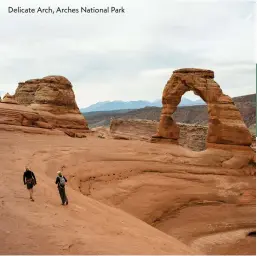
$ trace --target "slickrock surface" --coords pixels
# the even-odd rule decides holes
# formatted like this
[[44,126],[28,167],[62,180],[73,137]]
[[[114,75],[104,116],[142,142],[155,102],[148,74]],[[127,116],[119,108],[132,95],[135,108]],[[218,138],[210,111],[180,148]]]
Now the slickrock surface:
[[[33,134],[22,134],[14,131],[10,132],[0,131],[0,157],[1,167],[0,192],[0,254],[67,254],[71,255],[80,254],[172,254],[199,254],[200,250],[188,246],[176,239],[129,214],[114,207],[109,206],[94,199],[85,196],[72,185],[76,179],[66,167],[74,164],[74,171],[80,168],[87,173],[84,160],[92,163],[96,160],[96,167],[107,155],[106,148],[112,149],[113,145],[110,140],[107,145],[99,143],[106,141],[90,137],[86,140],[74,139],[67,136],[52,136]],[[25,165],[30,165],[37,178],[37,184],[34,190],[35,203],[28,200],[28,192],[22,181],[23,169]],[[57,188],[55,184],[56,172],[64,167],[64,175],[69,179],[66,189],[69,200],[69,206],[62,206],[60,200]],[[111,166],[107,163],[105,171],[109,172]],[[94,148],[93,154],[89,153],[92,146]],[[117,151],[123,150],[122,144]],[[89,141],[90,148],[86,145]],[[113,153],[118,152],[114,149]]]
[[181,69],[173,72],[173,74],[167,83],[163,92],[162,102],[163,104],[158,132],[155,137],[174,140],[175,141],[179,139],[179,128],[174,119],[170,116],[175,112],[183,94],[188,91],[192,91],[203,99],[208,105],[208,113],[209,117],[207,142],[215,144],[223,144],[249,146],[251,145],[252,141],[251,135],[242,119],[240,113],[230,97],[226,95],[224,95],[219,85],[214,80],[214,72],[209,70],[197,69]]
[[[255,176],[251,176],[255,171],[254,167],[243,167],[239,169],[222,167],[222,164],[231,158],[231,153],[223,150],[211,149],[201,152],[193,152],[180,146],[167,144],[156,144],[143,141],[103,139],[91,135],[85,140],[71,138],[67,136],[53,136],[0,131],[0,157],[1,167],[0,192],[0,254],[156,254],[239,254],[255,254],[255,237],[247,237],[248,233],[255,230],[255,191]],[[38,183],[35,188],[35,203],[28,200],[28,192],[22,181],[23,167],[28,164],[36,174]],[[69,201],[69,206],[61,206],[59,195],[55,184],[56,172],[61,169],[69,181],[66,188]]]
[[53,130],[54,129],[60,130],[73,137],[83,137],[83,135],[88,129],[87,123],[84,117],[80,112],[76,104],[74,92],[73,92],[71,83],[65,78],[60,76],[49,76],[42,79],[37,79],[29,80],[23,83],[19,83],[14,96],[9,96],[6,98],[10,98],[17,103],[15,105],[7,104],[3,104],[3,102],[8,103],[14,103],[9,100],[5,102],[5,96],[0,105],[0,124],[21,126],[30,127],[34,127]]

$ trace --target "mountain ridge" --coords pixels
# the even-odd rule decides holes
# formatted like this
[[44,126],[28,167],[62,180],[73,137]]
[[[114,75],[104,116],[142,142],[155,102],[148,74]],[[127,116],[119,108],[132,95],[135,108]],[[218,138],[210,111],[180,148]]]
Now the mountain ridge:
[[[119,118],[126,119],[142,119],[159,121],[161,113],[161,107],[150,106],[138,109],[115,110],[113,111],[103,111],[81,112],[86,118],[88,122],[90,128],[101,126],[110,126],[110,120]],[[172,115],[177,122],[193,124],[197,124],[206,125],[208,122],[208,112],[207,105],[194,105],[192,106],[180,106],[173,115]],[[256,123],[256,94],[250,94],[232,98],[236,106],[239,110],[247,126],[250,127]]]
[[[139,100],[131,101],[123,101],[119,100],[113,101],[108,101],[98,102],[89,106],[85,108],[80,108],[80,111],[84,113],[88,112],[103,111],[107,111],[127,109],[137,109],[147,107],[161,107],[162,103],[161,99],[158,99],[154,101]],[[205,105],[205,102],[200,99],[194,101],[187,98],[182,98],[181,102],[180,102],[179,106],[186,106],[201,105]]]

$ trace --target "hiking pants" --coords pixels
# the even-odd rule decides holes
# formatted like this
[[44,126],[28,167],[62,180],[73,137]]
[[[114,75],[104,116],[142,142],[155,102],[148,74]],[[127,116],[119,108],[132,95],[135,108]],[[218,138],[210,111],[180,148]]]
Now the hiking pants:
[[67,195],[66,197],[65,187],[62,187],[58,186],[59,193],[61,198],[62,204],[66,204],[64,203],[68,202]]

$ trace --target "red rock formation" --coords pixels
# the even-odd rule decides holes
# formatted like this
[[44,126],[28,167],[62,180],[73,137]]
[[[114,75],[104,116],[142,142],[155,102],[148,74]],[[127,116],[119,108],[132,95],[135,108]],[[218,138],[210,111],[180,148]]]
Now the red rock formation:
[[163,106],[157,135],[153,138],[169,139],[177,141],[179,137],[179,128],[171,116],[176,111],[178,104],[179,104],[184,93],[188,91],[192,91],[199,96],[208,104],[209,126],[207,140],[208,143],[220,144],[239,145],[247,146],[251,145],[252,141],[251,135],[246,126],[238,110],[230,97],[226,95],[224,95],[219,85],[214,80],[214,72],[210,70],[196,69],[181,69],[173,72],[173,74],[164,89],[162,100]]
[[18,103],[15,98],[15,97],[11,95],[8,93],[3,97],[4,98],[0,101],[3,103],[14,104],[18,104]]
[[150,120],[130,119],[131,120],[116,119],[111,120],[110,129],[111,134],[114,139],[137,140],[146,140],[146,141],[150,140],[151,136],[156,130],[158,126],[158,122]]
[[[13,107],[0,105],[0,124],[19,125],[23,126],[36,127],[46,129],[56,129],[64,131],[68,135],[72,134],[72,137],[84,137],[83,133],[88,130],[87,122],[84,117],[80,112],[75,100],[75,96],[70,82],[65,78],[61,76],[49,76],[41,79],[33,79],[19,84],[14,96],[7,96],[20,105]],[[4,98],[2,102],[4,102]]]
[[46,110],[52,113],[62,112],[62,110],[67,113],[67,112],[78,113],[79,110],[75,101],[75,96],[72,87],[71,83],[65,78],[61,76],[50,76],[40,79],[34,79],[19,83],[19,85],[15,93],[15,97],[19,104],[26,105],[31,105],[35,108]]
[[[110,127],[110,131],[106,128],[100,128],[106,131],[101,133],[108,133],[105,137],[109,137],[109,132],[113,139],[135,140],[139,140],[155,142],[169,143],[174,141],[168,139],[164,140],[160,140],[157,138],[151,138],[152,135],[156,130],[159,125],[159,122],[151,120],[135,119],[112,119]],[[186,148],[188,148],[194,151],[202,151],[206,149],[206,140],[208,133],[208,127],[206,126],[194,124],[177,123],[180,133],[179,139],[177,140],[177,144]],[[244,146],[229,145],[215,144],[208,144],[208,147],[213,148],[229,149],[252,150]],[[252,142],[251,148],[255,151],[256,146],[255,145],[255,136],[256,135],[252,134]]]

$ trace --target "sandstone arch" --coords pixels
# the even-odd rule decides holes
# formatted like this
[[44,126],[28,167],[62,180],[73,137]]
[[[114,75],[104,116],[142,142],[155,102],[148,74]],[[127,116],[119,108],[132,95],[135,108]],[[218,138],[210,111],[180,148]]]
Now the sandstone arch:
[[162,99],[162,103],[163,105],[157,135],[153,138],[168,139],[176,143],[179,137],[179,128],[176,123],[172,118],[171,115],[175,112],[183,94],[188,91],[192,91],[206,102],[208,106],[208,113],[209,119],[207,141],[207,146],[211,144],[224,144],[246,146],[251,145],[252,140],[251,135],[244,122],[239,111],[230,97],[224,94],[223,93],[220,87],[214,80],[214,72],[210,70],[188,68],[184,69],[175,70],[164,88]]

